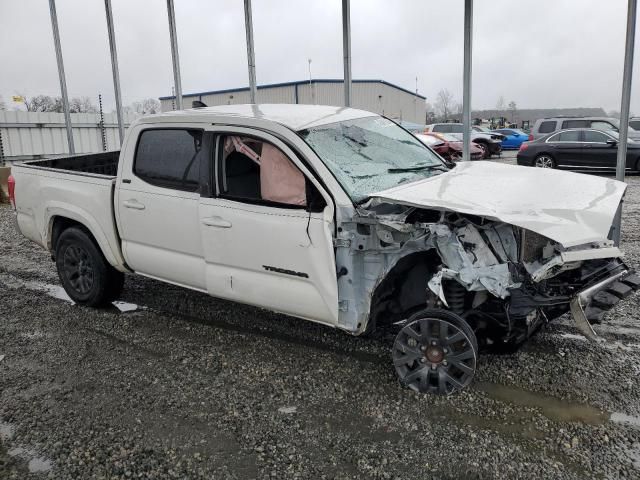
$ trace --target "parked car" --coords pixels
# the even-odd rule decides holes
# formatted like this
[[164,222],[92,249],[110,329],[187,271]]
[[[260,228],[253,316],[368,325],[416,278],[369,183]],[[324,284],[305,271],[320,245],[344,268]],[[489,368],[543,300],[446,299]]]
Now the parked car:
[[476,372],[479,348],[519,345],[543,324],[571,310],[578,328],[592,339],[595,335],[590,322],[600,322],[604,312],[640,283],[621,260],[621,252],[607,236],[626,187],[621,181],[486,162],[462,162],[450,171],[439,156],[394,122],[372,113],[349,108],[307,105],[227,105],[143,116],[128,128],[121,151],[32,161],[14,165],[9,187],[18,227],[22,234],[51,252],[63,287],[75,303],[95,308],[119,297],[126,273],[135,273],[218,297],[265,308],[362,336],[381,327],[398,329],[392,348],[393,365],[402,384],[421,392],[448,394],[468,386]]
[[[451,162],[457,162],[462,158],[463,146],[463,142],[457,137],[452,134],[435,133],[427,132],[429,133],[415,134],[416,137],[431,147],[434,151],[447,160]],[[484,150],[471,141],[470,148],[470,160],[483,160]]]
[[494,132],[499,133],[505,136],[504,140],[502,140],[502,149],[519,149],[522,143],[526,141],[533,140],[532,136],[520,130],[516,129],[499,129]]
[[[549,117],[551,118],[537,119],[531,132],[534,139],[542,137],[559,130],[579,128],[590,128],[603,131],[612,131],[617,133],[619,130],[619,119],[608,117]],[[635,140],[640,140],[640,131],[629,128],[628,133],[628,137]]]
[[630,127],[637,131],[640,131],[640,117],[631,117],[629,121],[629,127]]
[[[503,140],[504,136],[500,134],[492,133],[483,133],[472,130],[471,133],[471,140],[479,146],[483,151],[483,158],[489,158],[500,153],[502,149],[501,141]],[[425,133],[431,132],[438,133],[451,133],[456,135],[462,141],[463,128],[463,124],[459,123],[437,123],[426,126]]]
[[[517,161],[518,165],[552,168],[583,170],[615,170],[617,161],[618,134],[611,131],[606,132],[594,129],[566,129],[529,142],[523,143],[517,155]],[[629,139],[627,147],[627,156],[626,169],[631,170],[640,170],[640,144]]]

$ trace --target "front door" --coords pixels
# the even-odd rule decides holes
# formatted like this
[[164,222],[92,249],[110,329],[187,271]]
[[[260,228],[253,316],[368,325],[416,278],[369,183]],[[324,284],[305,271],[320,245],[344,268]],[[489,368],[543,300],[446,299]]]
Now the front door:
[[206,281],[209,292],[213,295],[332,325],[337,324],[338,310],[337,285],[334,250],[332,242],[333,208],[332,201],[293,152],[281,141],[266,133],[245,128],[219,127],[217,131],[215,168],[218,194],[200,200],[200,218],[203,244],[206,261]]
[[582,158],[585,166],[591,168],[615,169],[617,161],[617,145],[608,143],[606,141],[615,141],[615,138],[601,131],[595,130],[585,130],[583,133],[583,149]]
[[549,150],[552,154],[558,166],[570,166],[572,167],[580,164],[582,151],[581,134],[581,130],[569,130],[560,132],[552,136],[546,141],[549,146]]
[[177,126],[141,130],[134,158],[127,161],[128,171],[121,172],[117,192],[116,205],[123,252],[127,264],[137,273],[199,290],[206,290],[204,254],[200,227],[199,208],[202,184],[201,175],[206,179],[210,152],[210,141],[205,138],[204,131]]

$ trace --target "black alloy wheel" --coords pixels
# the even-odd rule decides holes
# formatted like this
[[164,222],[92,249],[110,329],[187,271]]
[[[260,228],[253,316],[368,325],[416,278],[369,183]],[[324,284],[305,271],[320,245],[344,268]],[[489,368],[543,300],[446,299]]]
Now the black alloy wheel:
[[424,310],[412,316],[398,334],[394,342],[392,353],[394,365],[401,384],[419,392],[446,395],[462,390],[471,383],[476,370],[478,346],[474,332],[464,319],[450,312],[442,310]]

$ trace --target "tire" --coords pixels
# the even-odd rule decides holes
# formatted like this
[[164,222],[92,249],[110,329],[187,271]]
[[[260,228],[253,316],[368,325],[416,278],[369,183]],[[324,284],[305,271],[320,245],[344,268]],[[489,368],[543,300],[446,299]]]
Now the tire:
[[539,168],[549,168],[553,169],[558,168],[554,158],[548,154],[544,153],[537,156],[533,161],[532,166]]
[[71,227],[61,233],[56,244],[56,265],[59,277],[64,289],[72,300],[78,304],[93,307],[103,306],[117,298],[121,293],[124,283],[124,274],[116,270],[107,262],[99,248],[87,231],[79,227]]
[[484,142],[476,142],[477,146],[482,149],[482,159],[486,159],[490,157],[491,153],[488,146],[489,145]]
[[410,389],[423,393],[446,395],[462,390],[470,384],[475,374],[478,354],[478,346],[475,334],[467,322],[459,316],[449,311],[433,309],[424,309],[411,316],[396,337],[392,351],[393,362],[400,382]]

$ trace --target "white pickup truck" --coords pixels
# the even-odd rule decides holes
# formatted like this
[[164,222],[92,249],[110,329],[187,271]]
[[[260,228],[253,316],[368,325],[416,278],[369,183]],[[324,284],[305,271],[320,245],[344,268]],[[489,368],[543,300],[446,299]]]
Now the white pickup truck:
[[594,337],[591,323],[599,323],[605,310],[637,288],[640,281],[620,260],[621,252],[609,239],[612,222],[625,190],[625,183],[587,175],[482,162],[461,162],[451,169],[429,148],[392,121],[372,113],[349,108],[293,105],[233,105],[172,112],[140,118],[129,129],[120,152],[25,162],[14,167],[10,190],[18,227],[25,236],[52,252],[63,286],[75,302],[97,307],[118,297],[125,273],[135,273],[223,298],[262,307],[360,335],[382,327],[399,330],[392,348],[393,363],[402,384],[421,392],[447,394],[466,387],[474,376],[478,350],[518,346],[542,324],[570,311],[584,334]]

